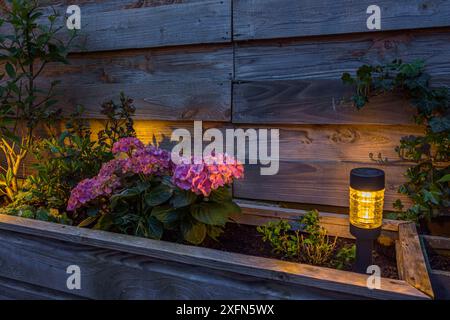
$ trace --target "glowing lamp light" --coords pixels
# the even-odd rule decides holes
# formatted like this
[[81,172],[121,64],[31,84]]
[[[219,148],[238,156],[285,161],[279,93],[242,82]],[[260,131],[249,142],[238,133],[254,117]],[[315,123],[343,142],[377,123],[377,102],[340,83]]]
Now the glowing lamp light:
[[365,273],[368,266],[372,264],[372,260],[373,240],[377,239],[381,232],[383,208],[384,204],[385,175],[384,171],[373,168],[356,168],[351,170],[350,177],[349,208],[350,206],[350,233],[356,237],[356,258],[355,271]]

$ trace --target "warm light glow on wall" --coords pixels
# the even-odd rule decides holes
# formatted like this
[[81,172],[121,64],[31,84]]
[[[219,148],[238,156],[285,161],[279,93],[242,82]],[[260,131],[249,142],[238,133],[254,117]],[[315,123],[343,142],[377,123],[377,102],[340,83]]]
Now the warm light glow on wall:
[[[145,143],[149,143],[151,142],[157,144],[157,145],[166,143],[170,141],[171,133],[174,128],[173,123],[166,121],[135,120],[134,127],[136,134],[139,139]],[[104,120],[96,120],[94,119],[89,121],[93,135],[93,139],[96,139],[98,131],[102,130],[104,127]],[[183,127],[183,124],[178,126]]]

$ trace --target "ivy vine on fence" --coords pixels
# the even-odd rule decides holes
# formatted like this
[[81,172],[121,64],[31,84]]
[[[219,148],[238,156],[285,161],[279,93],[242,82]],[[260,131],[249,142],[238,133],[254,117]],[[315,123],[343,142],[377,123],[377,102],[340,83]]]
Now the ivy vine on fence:
[[344,83],[355,86],[356,90],[351,99],[355,106],[360,109],[366,105],[371,97],[388,92],[400,92],[418,109],[414,119],[417,124],[425,126],[425,134],[418,136],[404,136],[396,150],[400,158],[414,164],[406,171],[407,182],[400,186],[399,192],[406,195],[412,200],[413,204],[410,208],[405,208],[404,204],[398,199],[394,204],[394,208],[398,210],[395,216],[401,219],[406,219],[416,221],[420,219],[429,219],[449,212],[450,202],[450,168],[449,163],[450,151],[450,90],[446,87],[435,87],[430,85],[430,75],[425,72],[425,66],[423,61],[415,61],[411,63],[405,63],[400,60],[395,60],[390,64],[376,66],[366,65],[360,66],[354,78],[348,73],[344,73],[342,77]]

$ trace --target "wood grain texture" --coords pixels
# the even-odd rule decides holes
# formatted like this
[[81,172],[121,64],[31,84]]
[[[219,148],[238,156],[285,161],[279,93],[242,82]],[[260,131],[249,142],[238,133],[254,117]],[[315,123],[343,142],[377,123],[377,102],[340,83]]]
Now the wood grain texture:
[[[60,86],[59,91],[61,95],[59,100],[62,105],[73,106],[78,104],[88,106],[84,115],[88,118],[104,118],[99,112],[102,101],[117,100],[118,93],[125,89],[126,94],[134,99],[136,108],[135,117],[139,119],[166,120],[196,120],[227,121],[231,118],[230,107],[230,82],[211,82],[207,81],[185,82],[173,82],[169,81],[149,84],[138,84],[127,86],[120,84],[111,84],[106,86],[96,85],[78,85],[74,88],[73,86]],[[65,112],[70,112],[74,108],[64,108]],[[73,94],[64,94],[69,92]]]
[[220,46],[171,48],[148,50],[132,50],[120,52],[112,52],[77,55],[70,55],[70,65],[49,65],[40,81],[44,85],[52,80],[58,80],[62,82],[57,91],[60,103],[66,114],[70,113],[78,103],[86,107],[86,118],[101,118],[100,109],[100,103],[112,99],[117,100],[121,90],[133,98],[137,107],[136,118],[140,119],[165,120],[186,120],[197,119],[217,121],[229,121],[231,117],[231,81],[233,68],[232,61],[232,47],[220,45]]
[[60,14],[65,14],[68,6],[75,4],[80,6],[83,13],[89,13],[89,14],[122,10],[136,9],[141,8],[156,7],[168,5],[184,4],[205,1],[203,0],[40,0],[39,5],[47,14],[51,14],[55,10]]
[[373,98],[368,105],[361,110],[357,110],[348,99],[353,93],[352,88],[343,84],[338,80],[273,80],[268,81],[259,81],[241,82],[233,84],[233,103],[235,107],[233,113],[233,123],[316,124],[376,124],[380,125],[387,124],[412,124],[415,111],[407,102],[399,96],[387,94]]
[[398,275],[400,280],[405,280],[405,276],[404,265],[405,261],[403,259],[402,245],[400,241],[396,239],[395,243],[396,261],[397,265]]
[[374,124],[404,124],[413,122],[414,109],[399,97],[387,95],[374,98],[363,110],[357,111],[348,101],[352,89],[343,85],[340,79],[344,72],[353,72],[364,63],[375,64],[389,62],[398,57],[408,62],[420,59],[425,60],[427,70],[432,76],[434,85],[450,85],[450,71],[449,59],[450,45],[450,33],[446,31],[432,31],[415,31],[379,33],[360,35],[266,41],[238,44],[236,51],[236,71],[234,89],[234,97],[233,122],[246,123],[295,123],[322,124],[328,123],[353,124],[369,123]]
[[[369,16],[366,11],[369,6],[374,4],[374,1],[365,0],[356,2],[351,0],[334,1],[330,0],[300,1],[284,0],[235,0],[233,8],[234,23],[233,27],[235,40],[241,40],[296,37],[305,36],[365,32],[370,32],[366,23]],[[441,27],[450,25],[450,5],[447,1],[431,0],[433,1],[415,0],[400,3],[394,0],[382,0],[375,3],[381,8],[381,27],[383,31],[404,29]]]
[[[149,7],[141,7],[124,10],[92,12],[83,13],[83,5],[79,6],[82,11],[81,28],[72,51],[77,52],[114,50],[157,47],[178,45],[231,42],[231,0],[208,0],[200,2],[179,3]],[[65,20],[61,16],[60,23],[65,24]],[[62,39],[66,36],[61,34]]]
[[[250,128],[257,129],[263,128],[279,130],[279,151],[281,160],[296,161],[342,161],[346,162],[351,161],[373,163],[369,155],[372,154],[374,159],[378,159],[379,153],[383,159],[387,159],[393,164],[400,162],[399,157],[395,149],[399,144],[401,138],[410,135],[422,135],[424,131],[423,127],[416,126],[384,125],[382,126],[376,125],[261,125],[257,126],[235,124],[233,127],[246,130]],[[267,143],[271,144],[270,136]],[[256,142],[251,139],[249,141]]]
[[[348,198],[349,174],[351,169],[365,165],[367,164],[348,162],[338,162],[318,161],[314,162],[288,161],[280,161],[278,175],[264,176],[260,174],[260,166],[256,165],[247,165],[245,168],[245,176],[243,180],[239,180],[234,183],[234,196],[240,198],[295,202],[339,206],[348,207]],[[392,203],[397,199],[402,199],[406,204],[410,203],[406,197],[397,193],[397,189],[404,179],[403,174],[406,170],[407,166],[381,166],[372,164],[371,167],[380,168],[386,172],[386,177],[385,210],[392,210]]]
[[48,289],[48,288],[36,286],[23,282],[14,280],[8,278],[0,277],[0,300],[82,300],[82,297],[67,293]]
[[434,297],[434,295],[429,276],[423,252],[418,234],[414,223],[408,223],[399,225],[399,243],[396,248],[401,256],[401,266],[402,270],[400,272],[402,278],[411,285],[425,293],[430,297]]
[[[353,296],[384,299],[424,299],[428,297],[402,281],[387,279],[382,279],[381,289],[371,290],[366,287],[366,276],[354,273],[226,252],[99,231],[66,226],[44,222],[0,215],[0,239],[6,244],[0,248],[0,275],[18,280],[23,279],[35,282],[45,282],[48,287],[65,290],[67,263],[73,264],[75,260],[85,271],[86,281],[83,294],[117,298],[165,298],[169,297],[206,299],[230,297],[261,298],[261,293],[281,298],[326,298],[328,294],[344,294],[344,299]],[[138,277],[128,268],[139,269]],[[46,274],[45,280],[39,275]]]
[[[226,129],[241,129],[245,131],[249,129],[279,129],[279,143],[280,159],[288,161],[332,161],[355,162],[374,164],[370,157],[371,152],[376,160],[379,154],[393,164],[400,162],[395,149],[402,137],[412,135],[419,135],[423,133],[423,128],[416,126],[384,126],[362,125],[281,125],[277,126],[271,125],[260,126],[232,124],[217,122],[203,121],[202,126],[204,131],[215,127],[225,134]],[[146,142],[154,141],[158,143],[163,142],[163,146],[169,149],[172,144],[168,143],[172,132],[177,129],[186,129],[193,135],[193,121],[156,121],[136,120],[135,127],[138,137]],[[91,120],[93,131],[97,131],[101,129],[102,120]],[[247,138],[247,144],[254,143],[253,139]],[[271,143],[270,135],[268,142],[269,148]],[[246,148],[248,161],[248,145]]]

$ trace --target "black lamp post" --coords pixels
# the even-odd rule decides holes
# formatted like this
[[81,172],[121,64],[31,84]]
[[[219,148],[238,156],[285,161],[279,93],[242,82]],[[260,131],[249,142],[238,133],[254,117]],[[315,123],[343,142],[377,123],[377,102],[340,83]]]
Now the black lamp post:
[[384,201],[385,175],[384,171],[373,168],[357,168],[350,171],[350,179],[350,232],[356,239],[356,258],[355,271],[361,273],[366,273],[367,267],[372,264],[372,259],[373,241],[378,238],[381,232],[382,217]]

